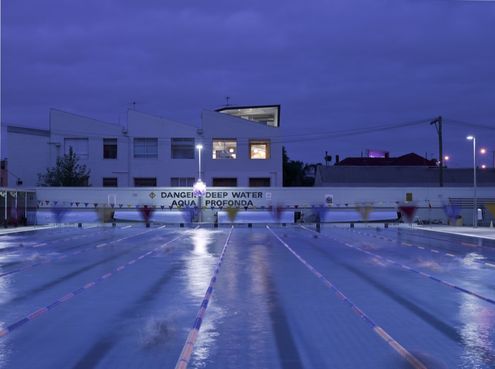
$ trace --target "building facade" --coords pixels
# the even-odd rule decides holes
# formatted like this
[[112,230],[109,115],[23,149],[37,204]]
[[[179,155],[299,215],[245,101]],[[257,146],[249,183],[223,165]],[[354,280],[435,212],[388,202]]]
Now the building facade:
[[[40,130],[10,125],[7,129],[7,151],[3,153],[7,160],[10,186],[35,187],[38,183],[38,174],[55,165],[57,158],[67,153],[71,147],[81,162],[91,170],[89,185],[96,187],[190,187],[198,178],[198,144],[202,144],[201,157],[201,179],[209,186],[273,187],[282,185],[282,145],[279,139],[279,105],[267,107],[243,107],[248,113],[239,116],[234,106],[225,111],[203,111],[199,125],[181,123],[133,110],[128,111],[126,125],[120,125],[106,122],[55,109],[50,109],[48,130]],[[267,112],[276,116],[273,120]]]

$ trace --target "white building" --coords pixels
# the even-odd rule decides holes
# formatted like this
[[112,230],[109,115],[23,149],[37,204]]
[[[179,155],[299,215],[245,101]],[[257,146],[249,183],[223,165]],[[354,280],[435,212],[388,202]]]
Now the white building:
[[79,158],[91,171],[89,185],[96,187],[168,187],[191,186],[198,177],[198,159],[197,144],[203,144],[201,178],[209,186],[273,187],[282,185],[282,145],[279,139],[280,106],[230,107],[212,111],[203,111],[199,125],[185,124],[132,110],[128,111],[126,126],[105,122],[55,109],[50,109],[48,130],[43,130],[7,125],[7,148],[2,155],[8,160],[9,186],[35,187],[38,182],[38,174],[55,165],[56,159],[73,148]]

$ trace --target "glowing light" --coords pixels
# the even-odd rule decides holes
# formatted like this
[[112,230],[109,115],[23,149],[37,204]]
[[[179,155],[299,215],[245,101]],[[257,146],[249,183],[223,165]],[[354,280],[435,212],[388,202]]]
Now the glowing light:
[[487,151],[486,148],[481,148],[480,151],[481,154],[486,154]]
[[484,164],[482,164],[481,167],[482,169],[486,169],[487,166]]
[[445,155],[444,158],[445,161],[449,161],[450,160],[450,156],[449,155]]
[[465,138],[468,140],[473,140],[474,138],[474,136],[470,135]]
[[197,197],[201,197],[205,195],[206,193],[206,185],[203,181],[199,179],[198,181],[194,183],[193,188],[193,195]]
[[196,144],[196,149],[201,150],[203,149],[203,145],[202,144],[198,144],[197,146]]

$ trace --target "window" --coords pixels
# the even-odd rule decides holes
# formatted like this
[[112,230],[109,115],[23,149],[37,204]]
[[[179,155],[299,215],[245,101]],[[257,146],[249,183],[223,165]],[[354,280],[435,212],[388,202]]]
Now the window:
[[191,187],[194,185],[195,179],[194,177],[171,177],[171,187]]
[[261,177],[259,178],[249,178],[249,187],[270,187],[271,183],[271,181],[269,177]]
[[88,138],[65,138],[64,141],[64,154],[68,154],[71,147],[72,147],[73,152],[81,159],[88,159],[89,155],[88,142]]
[[117,139],[115,138],[104,138],[103,141],[103,158],[106,159],[117,159]]
[[155,176],[155,178],[149,177],[142,177],[138,178],[134,178],[134,186],[137,187],[156,187],[157,185],[157,181]]
[[117,177],[104,177],[102,183],[103,187],[118,187],[118,181]]
[[213,178],[213,187],[237,187],[237,178]]
[[195,143],[194,138],[171,138],[171,155],[172,159],[194,159],[195,155]]
[[250,150],[250,159],[269,159],[270,155],[270,141],[266,140],[251,140],[249,144]]
[[234,139],[213,139],[213,145],[212,159],[236,159],[237,151],[237,141]]
[[134,158],[158,158],[158,138],[134,138]]

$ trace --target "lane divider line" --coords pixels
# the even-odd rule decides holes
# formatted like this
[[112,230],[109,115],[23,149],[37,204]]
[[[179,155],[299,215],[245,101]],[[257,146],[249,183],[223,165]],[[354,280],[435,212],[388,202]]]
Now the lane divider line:
[[405,348],[367,315],[366,313],[356,305],[339,289],[308,262],[304,259],[296,252],[284,241],[268,226],[266,226],[267,228],[282,244],[291,253],[324,284],[327,288],[331,290],[352,309],[354,313],[355,313],[370,326],[372,330],[415,369],[426,369],[427,367],[417,358]]
[[[411,246],[424,251],[430,250],[433,253],[435,253],[448,256],[450,257],[454,257],[460,261],[460,262],[464,262],[464,257],[457,255],[455,255],[449,252],[445,252],[434,249],[429,249],[422,246],[419,246],[404,242],[400,242],[404,246]],[[493,265],[491,262],[485,261],[473,260],[475,263],[488,266],[492,266]],[[364,236],[368,236],[372,235],[370,233],[366,233],[353,231],[351,229],[351,231],[359,234]],[[398,243],[400,241],[391,239],[386,239],[389,241],[394,243]]]
[[186,369],[189,363],[193,350],[196,341],[209,303],[210,298],[213,293],[214,288],[220,268],[224,259],[225,254],[234,227],[232,226],[227,237],[217,265],[205,294],[199,310],[194,321],[193,326],[190,331],[183,347],[179,358],[174,369]]
[[[363,249],[359,247],[349,243],[342,243],[342,241],[336,241],[352,249],[359,251],[368,255],[397,266],[401,268],[414,273],[422,276],[429,279],[448,287],[467,294],[478,298],[495,306],[495,300],[493,299],[451,283],[427,273],[423,272],[411,267],[388,258]],[[303,228],[311,232],[316,232],[304,226],[300,226]]]
[[112,271],[106,273],[94,280],[86,283],[82,286],[62,296],[52,303],[43,307],[39,308],[33,312],[28,314],[24,317],[12,323],[4,328],[0,328],[0,338],[6,336],[16,329],[52,310],[56,307],[70,300],[76,296],[101,283],[131,265],[156,252],[181,238],[183,238],[187,235],[180,235],[163,244],[119,266]]
[[150,230],[147,230],[134,235],[124,237],[119,239],[104,243],[99,244],[93,247],[89,247],[85,249],[73,251],[73,252],[52,258],[48,258],[42,261],[26,265],[20,267],[6,272],[0,273],[0,278],[27,270],[31,269],[38,266],[44,265],[63,260],[71,256],[79,255],[97,248],[99,248],[113,244],[118,242],[144,234],[156,230],[154,229]]

